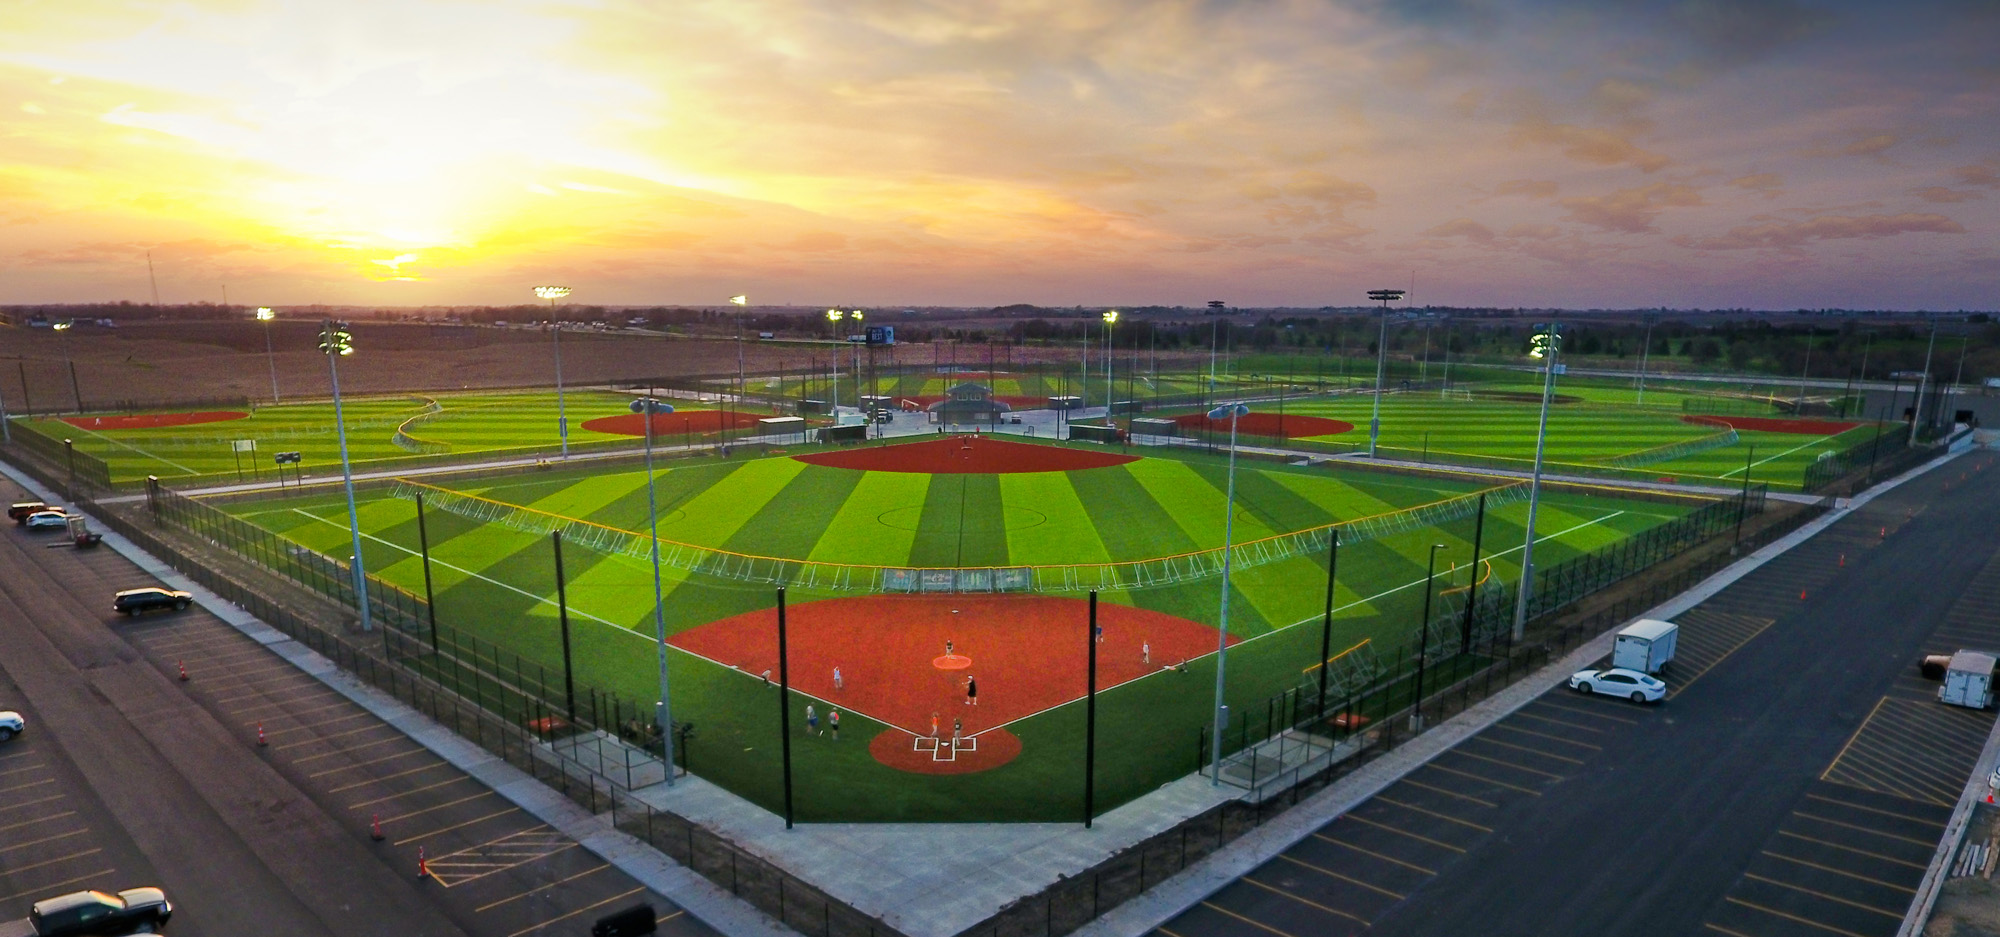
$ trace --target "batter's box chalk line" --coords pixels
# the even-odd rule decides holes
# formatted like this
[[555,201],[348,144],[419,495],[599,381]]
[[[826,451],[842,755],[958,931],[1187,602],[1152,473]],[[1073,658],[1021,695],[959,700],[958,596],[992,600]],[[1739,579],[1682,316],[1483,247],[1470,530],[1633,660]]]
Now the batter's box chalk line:
[[934,761],[943,762],[953,761],[958,752],[976,752],[978,748],[978,737],[963,737],[950,744],[945,744],[943,740],[929,736],[913,736],[913,750],[919,752],[930,752]]

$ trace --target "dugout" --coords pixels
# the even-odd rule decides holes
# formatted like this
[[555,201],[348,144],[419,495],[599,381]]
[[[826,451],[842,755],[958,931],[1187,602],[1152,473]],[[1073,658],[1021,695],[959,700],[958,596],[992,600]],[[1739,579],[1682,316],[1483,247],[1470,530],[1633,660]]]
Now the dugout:
[[868,424],[858,423],[820,427],[817,440],[822,443],[848,443],[865,441],[868,437]]
[[946,399],[926,407],[931,422],[939,424],[998,424],[1011,409],[1009,404],[993,399],[990,387],[975,383],[965,383],[949,388]]
[[796,434],[803,440],[808,426],[802,416],[760,418],[758,422],[759,435],[774,436]]
[[834,410],[827,400],[812,398],[806,398],[798,401],[797,406],[797,412],[802,415],[824,415],[829,414]]
[[1173,437],[1178,436],[1179,423],[1171,419],[1149,418],[1135,418],[1130,421],[1129,429],[1132,436],[1142,436]]
[[1048,398],[1048,409],[1060,411],[1067,411],[1081,408],[1083,402],[1080,396],[1068,395],[1070,396],[1052,396]]
[[1116,425],[1102,425],[1073,423],[1068,425],[1069,439],[1110,444],[1116,444],[1123,440],[1124,432]]

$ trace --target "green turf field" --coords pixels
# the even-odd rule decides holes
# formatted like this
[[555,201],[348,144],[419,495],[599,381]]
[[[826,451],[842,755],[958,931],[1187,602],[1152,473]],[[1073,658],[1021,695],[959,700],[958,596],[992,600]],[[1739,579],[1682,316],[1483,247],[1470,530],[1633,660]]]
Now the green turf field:
[[[1710,447],[1704,441],[1722,443],[1723,427],[1684,421],[1677,391],[1648,391],[1646,407],[1598,402],[1603,399],[1629,400],[1631,390],[1579,384],[1559,391],[1582,399],[1551,405],[1545,458],[1551,471],[1741,483],[1748,462],[1751,481],[1782,489],[1799,489],[1805,468],[1823,453],[1839,451],[1868,439],[1877,430],[1871,422],[1832,436],[1739,430],[1734,440]],[[1381,407],[1382,430],[1380,444],[1386,457],[1526,468],[1532,465],[1539,420],[1539,402],[1481,397],[1476,389],[1470,398],[1427,392],[1385,394]],[[1334,418],[1354,424],[1353,431],[1295,441],[1303,447],[1345,452],[1366,447],[1373,400],[1369,394],[1287,400],[1284,413]],[[1692,442],[1700,451],[1677,455],[1663,447]],[[1277,412],[1275,401],[1253,404],[1258,412]]]
[[[306,478],[339,470],[339,452],[330,400],[257,407],[247,418],[174,427],[108,430],[91,428],[88,417],[78,418],[82,425],[55,419],[15,420],[14,428],[75,441],[76,449],[106,461],[114,481],[131,481],[155,474],[170,484],[187,484],[202,476],[221,476],[230,481],[271,475],[273,453],[298,450]],[[552,391],[350,398],[343,401],[350,457],[360,467],[379,460],[409,460],[423,455],[552,451],[560,446],[557,395]],[[592,431],[583,424],[594,418],[627,414],[631,395],[599,390],[572,390],[562,395],[572,448],[632,445],[634,437]],[[675,433],[660,438],[662,447],[713,440],[697,432],[690,441]],[[238,453],[232,445],[239,440],[255,440],[255,450]],[[713,404],[683,403],[685,409],[713,409]]]
[[[928,475],[819,467],[783,457],[713,461],[656,472],[663,539],[740,553],[883,566],[951,566],[1082,563],[1140,559],[1221,546],[1226,466],[1222,459],[1194,451],[1081,471],[990,475]],[[910,775],[874,762],[864,744],[802,744],[795,749],[800,816],[820,820],[1056,820],[1072,818],[1080,804],[1081,707],[1070,704],[1008,726],[1026,746],[1020,758],[991,771],[957,776]],[[542,533],[481,522],[433,508],[427,518],[439,619],[539,661],[559,661],[550,537]],[[1213,656],[1109,690],[1100,703],[1099,805],[1123,803],[1193,769],[1197,728],[1209,713]],[[1302,554],[1236,572],[1228,628],[1246,640],[1228,658],[1232,706],[1260,710],[1268,696],[1299,684],[1317,656],[1325,558]],[[571,548],[565,556],[578,679],[641,700],[654,699],[651,566],[639,556]],[[1415,628],[1429,545],[1442,542],[1440,589],[1466,584],[1474,520],[1462,516],[1447,523],[1346,545],[1341,554],[1334,647],[1400,642]],[[770,808],[778,804],[777,739],[769,692],[755,677],[674,652],[675,716],[698,726],[691,755],[695,772]],[[1237,472],[1237,541],[1438,502],[1491,485],[1246,461]],[[460,491],[628,531],[646,527],[646,476],[638,471],[594,473],[571,470],[453,484]],[[1538,564],[1546,567],[1675,518],[1696,505],[1634,499],[1606,492],[1545,496],[1539,520]],[[347,554],[346,509],[335,492],[227,503],[227,509],[308,548],[338,557]],[[359,505],[369,570],[419,594],[423,580],[414,503],[378,491]],[[664,609],[670,633],[774,604],[771,585],[667,569]],[[1220,579],[1208,578],[1106,594],[1104,600],[1165,612],[1210,625],[1217,623]],[[1515,501],[1487,512],[1483,546],[1497,581],[1518,577],[1526,505]],[[865,743],[880,727],[855,714],[851,737]],[[793,605],[838,594],[794,587]]]

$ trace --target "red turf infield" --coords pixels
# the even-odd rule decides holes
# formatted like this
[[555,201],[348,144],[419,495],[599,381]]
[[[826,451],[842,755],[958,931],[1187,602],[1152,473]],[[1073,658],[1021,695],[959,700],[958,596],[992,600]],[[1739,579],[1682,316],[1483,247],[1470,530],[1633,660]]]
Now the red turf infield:
[[1723,426],[1731,429],[1811,435],[1833,435],[1845,432],[1861,425],[1859,422],[1736,416],[1687,415],[1681,418],[1683,422],[1698,424]]
[[[673,413],[653,416],[653,432],[656,438],[671,436],[675,434],[715,432],[727,426],[730,430],[757,426],[758,414],[709,410],[677,411]],[[589,419],[582,424],[583,429],[603,433],[644,436],[645,425],[641,414],[630,413]]]
[[202,412],[147,414],[101,417],[82,416],[61,418],[65,422],[82,429],[95,430],[124,430],[172,427],[227,421],[247,418],[249,414],[238,411],[208,411]]
[[1137,461],[1137,456],[1010,442],[974,435],[954,435],[916,443],[859,448],[792,456],[797,460],[818,466],[874,471],[938,474],[988,474],[1066,471],[1115,466]]
[[[787,620],[793,686],[805,693],[903,729],[886,733],[901,740],[881,742],[899,751],[915,736],[929,736],[932,712],[939,714],[941,732],[948,740],[954,718],[963,718],[965,735],[981,734],[982,756],[953,762],[877,758],[902,770],[953,773],[996,767],[1005,740],[984,741],[996,727],[1082,697],[1086,688],[1086,601],[1048,596],[939,595],[935,596],[865,596],[818,601],[790,607]],[[1214,628],[1167,614],[1121,605],[1100,605],[1099,687],[1106,689],[1216,649]],[[754,675],[777,666],[775,609],[737,615],[686,631],[670,639],[672,645]],[[949,639],[956,654],[972,658],[970,668],[945,670],[934,665]],[[978,680],[979,705],[965,705],[965,676]],[[1151,644],[1151,664],[1141,661],[1141,643]],[[842,670],[843,689],[833,688],[833,668]]]
[[[1332,435],[1353,431],[1354,425],[1344,421],[1327,418],[1294,414],[1284,415],[1262,412],[1253,412],[1238,418],[1238,432],[1244,434],[1298,438]],[[1210,421],[1205,413],[1179,415],[1172,418],[1178,425],[1198,430],[1206,429],[1225,434],[1230,430],[1228,421]]]

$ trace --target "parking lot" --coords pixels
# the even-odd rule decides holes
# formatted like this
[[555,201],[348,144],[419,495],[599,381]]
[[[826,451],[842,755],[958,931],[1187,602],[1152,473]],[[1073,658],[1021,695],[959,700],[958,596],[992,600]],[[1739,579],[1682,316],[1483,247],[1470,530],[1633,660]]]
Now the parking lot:
[[1479,933],[1716,933],[1745,937],[1894,935],[1995,718],[1992,714],[1941,705],[1915,665],[1921,654],[2000,646],[2000,556],[1987,533],[2000,524],[2000,476],[1967,466],[1881,498],[1675,618],[1682,629],[1666,702],[1654,707],[1554,690],[1456,745],[1157,929],[1168,937]]
[[1262,867],[1210,897],[1159,931],[1173,937],[1195,934],[1264,932],[1285,937],[1358,934],[1370,929],[1377,918],[1462,862],[1514,814],[1558,785],[1584,771],[1630,727],[1658,717],[1658,710],[1617,700],[1579,698],[1560,690],[1551,692],[1449,750],[1374,797],[1315,832]]
[[38,714],[25,704],[16,686],[0,673],[0,708],[21,712],[28,725],[25,733],[0,746],[0,922],[25,918],[30,904],[46,896],[117,881],[144,883],[155,880],[148,863],[107,818],[60,749],[39,725]]
[[[102,622],[250,751],[255,753],[397,874],[417,879],[420,856],[429,876],[422,889],[447,917],[467,934],[519,937],[586,932],[595,918],[640,902],[650,902],[662,917],[662,934],[713,933],[627,876],[421,746],[322,682],[199,608],[126,619],[110,613],[108,596],[116,590],[157,583],[112,550],[89,550],[30,550],[29,559],[82,606],[101,610]],[[19,776],[0,775],[0,788],[43,783],[32,734],[0,750],[6,770],[20,770]],[[76,882],[101,883],[107,871],[90,864],[116,866],[108,857],[81,847],[66,861]],[[0,866],[7,876],[22,872],[9,853],[0,852]],[[14,832],[12,819],[0,821],[0,850]],[[64,802],[52,799],[35,808],[59,814]],[[70,829],[62,820],[49,819],[50,837]],[[52,839],[32,848],[61,847],[62,840]],[[50,885],[34,883],[38,897]]]

